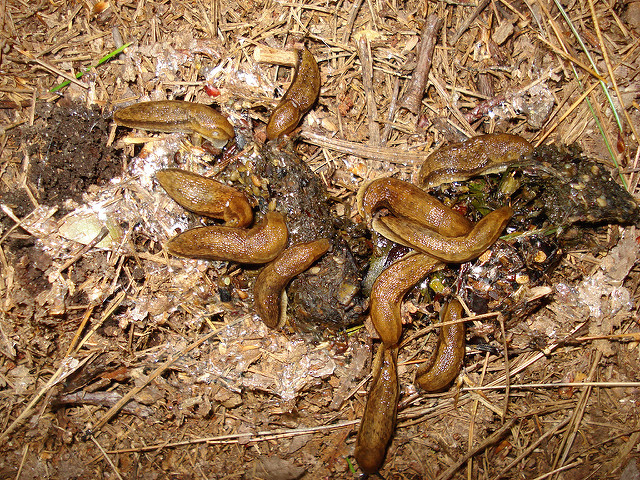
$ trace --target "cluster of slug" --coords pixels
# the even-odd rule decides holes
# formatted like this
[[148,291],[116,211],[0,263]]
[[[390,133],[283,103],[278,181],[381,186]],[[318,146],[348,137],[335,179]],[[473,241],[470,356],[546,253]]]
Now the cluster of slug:
[[[476,259],[496,241],[513,215],[512,207],[506,206],[491,212],[474,225],[458,212],[446,206],[417,186],[392,178],[381,178],[364,185],[358,193],[358,207],[361,214],[376,232],[397,243],[410,247],[413,251],[386,268],[374,282],[370,296],[370,314],[372,323],[382,341],[373,364],[372,380],[362,421],[358,432],[355,457],[364,473],[375,473],[382,467],[388,443],[394,433],[399,392],[397,372],[398,347],[402,331],[401,307],[403,298],[415,285],[430,273],[448,263],[460,263]],[[516,161],[520,156],[517,151],[523,141],[519,137],[500,135],[487,135],[441,149],[427,159],[420,177],[431,185],[506,168],[511,156]],[[441,390],[450,384],[460,371],[465,351],[465,331],[463,322],[455,323],[462,317],[462,304],[454,299],[441,310],[441,322],[447,324],[441,327],[436,349],[430,360],[420,367],[416,375],[417,384],[423,389],[430,392]],[[465,170],[447,171],[450,160],[464,166]],[[498,155],[492,145],[501,140],[505,150]],[[374,216],[383,208],[390,213],[385,216]],[[474,149],[466,148],[471,143]]]
[[[372,382],[358,435],[355,457],[365,473],[376,473],[383,464],[387,446],[394,431],[399,390],[397,375],[398,343],[402,333],[401,302],[406,293],[423,278],[446,263],[460,263],[476,258],[496,241],[513,214],[512,208],[506,206],[488,214],[475,225],[459,213],[449,208],[414,185],[391,178],[382,178],[365,185],[358,194],[358,207],[363,218],[378,232],[396,242],[411,247],[414,251],[394,263],[382,272],[373,285],[370,300],[370,313],[372,322],[382,341],[374,361]],[[254,289],[255,310],[270,328],[280,328],[286,320],[286,296],[282,293],[290,280],[308,268],[331,248],[331,241],[324,239],[288,246],[288,232],[284,215],[270,211],[254,226],[252,207],[244,194],[218,181],[179,169],[165,169],[157,173],[158,182],[177,203],[195,213],[223,220],[225,225],[206,226],[185,231],[169,241],[166,247],[170,253],[184,257],[232,261],[247,264],[267,264],[256,279]],[[420,184],[427,188],[438,184],[505,169],[508,164],[531,152],[532,146],[519,137],[501,134],[483,136],[439,150],[428,158],[420,173]],[[120,125],[164,132],[183,132],[199,134],[217,147],[221,147],[234,137],[233,128],[223,116],[207,106],[179,101],[162,101],[136,104],[114,112],[114,121]],[[459,374],[465,350],[464,323],[454,323],[462,316],[462,305],[455,299],[443,308],[439,342],[432,359],[419,369],[417,379],[418,385],[429,392],[444,389]],[[315,102],[319,93],[320,77],[317,62],[306,49],[299,52],[297,68],[292,84],[270,117],[266,133],[269,140],[276,139],[293,131],[303,116]],[[383,208],[390,213],[385,216],[377,215]]]
[[[244,264],[268,264],[257,277],[254,288],[254,306],[263,323],[272,328],[280,328],[286,321],[286,297],[283,293],[286,286],[294,277],[306,270],[332,246],[327,238],[287,247],[288,231],[284,215],[278,212],[269,212],[258,222],[252,226],[254,220],[251,205],[243,193],[216,180],[180,169],[171,168],[158,171],[155,177],[172,199],[186,209],[197,214],[225,221],[224,225],[216,225],[190,229],[171,239],[166,247],[171,254],[183,257],[237,262]],[[224,147],[235,135],[233,127],[224,116],[206,105],[176,100],[144,102],[132,105],[114,112],[113,119],[119,125],[153,131],[198,134],[218,148]],[[293,81],[270,117],[266,130],[268,140],[277,138],[292,132],[319,96],[320,76],[316,60],[307,49],[298,52],[298,60]]]

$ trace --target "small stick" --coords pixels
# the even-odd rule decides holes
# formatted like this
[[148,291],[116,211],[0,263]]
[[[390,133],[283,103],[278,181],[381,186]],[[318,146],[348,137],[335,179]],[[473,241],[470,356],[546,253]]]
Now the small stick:
[[16,48],[17,51],[26,57],[31,61],[52,72],[81,87],[86,90],[89,86],[72,75],[59,69],[56,67],[36,57],[29,52]]
[[448,469],[438,477],[438,480],[445,480],[450,479],[463,464],[475,455],[495,443],[512,428],[518,419],[518,417],[514,417],[480,444],[468,451],[465,455],[461,457]]
[[108,229],[105,225],[100,231],[89,243],[85,245],[70,259],[61,266],[59,270],[60,273],[67,269],[82,257],[82,256],[99,243],[110,233]]
[[380,127],[377,120],[378,114],[373,85],[373,70],[370,44],[366,36],[362,35],[358,40],[358,55],[360,59],[362,67],[362,79],[366,97],[369,137],[369,144],[376,146],[380,145]]
[[289,66],[293,67],[297,64],[298,55],[295,50],[283,50],[270,47],[263,45],[257,45],[254,51],[254,60],[259,63],[264,63],[278,65]]
[[80,368],[94,357],[90,355],[79,361],[69,357],[63,359],[55,373],[51,377],[32,399],[23,410],[0,435],[0,444],[2,444],[9,436],[30,414],[37,404],[45,395],[50,390],[58,383]]
[[478,5],[472,14],[467,17],[454,36],[450,40],[449,45],[454,45],[471,24],[484,9],[489,4],[489,0],[482,0]]
[[118,471],[114,463],[113,462],[99,443],[95,438],[96,437],[90,436],[91,439],[95,444],[107,462],[111,467],[118,478],[119,480],[123,480],[123,478]]
[[415,114],[419,113],[430,70],[438,32],[442,24],[442,19],[436,14],[432,14],[427,17],[421,34],[421,38],[417,53],[418,58],[416,67],[412,75],[408,86],[402,98],[399,103],[400,108],[404,108]]
[[544,441],[551,436],[555,435],[558,431],[569,423],[570,417],[567,417],[545,433],[541,436],[521,453],[520,455],[500,471],[499,474],[494,477],[493,480],[498,480],[506,474],[512,468],[525,458],[534,450]]
[[392,96],[387,116],[387,122],[384,127],[381,140],[381,145],[386,147],[392,128],[392,123],[398,108],[398,99],[400,83],[400,79],[396,77],[394,84]]
[[288,438],[325,431],[329,431],[353,426],[358,424],[361,420],[350,420],[340,423],[310,427],[304,427],[293,429],[283,429],[272,431],[245,432],[209,437],[202,437],[194,439],[175,442],[166,442],[138,447],[106,451],[106,453],[111,454],[141,452],[146,452],[189,445],[193,445],[205,443],[209,445],[216,444],[230,444],[242,442],[253,443],[260,441],[270,441],[275,439]]

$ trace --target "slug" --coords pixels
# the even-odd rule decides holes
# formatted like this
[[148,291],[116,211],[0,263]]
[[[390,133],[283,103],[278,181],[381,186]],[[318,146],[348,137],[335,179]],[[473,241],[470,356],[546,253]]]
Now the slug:
[[489,134],[472,137],[463,142],[455,143],[441,148],[428,156],[422,166],[418,176],[418,186],[427,189],[446,183],[466,180],[476,175],[496,173],[503,171],[510,165],[524,156],[530,155],[533,151],[533,146],[523,138],[515,135],[500,133],[496,134]]
[[297,63],[292,83],[272,113],[266,127],[266,135],[268,140],[276,139],[293,131],[298,125],[303,117],[311,108],[317,99],[320,91],[320,74],[317,62],[309,50],[303,49],[298,51]]
[[379,471],[384,461],[387,446],[395,430],[399,392],[397,372],[397,348],[389,348],[380,344],[372,367],[373,377],[371,382],[364,413],[359,428],[354,456],[363,472],[367,474],[373,474]]
[[246,229],[224,226],[210,226],[194,228],[186,231],[171,239],[167,244],[167,248],[170,253],[177,256],[202,259],[230,261],[247,264],[260,264],[267,263],[276,258],[286,245],[288,238],[288,232],[284,217],[280,212],[268,212],[260,222],[250,229]]
[[[451,324],[440,328],[437,346],[429,361],[420,366],[416,374],[416,383],[427,392],[435,392],[446,388],[459,374],[465,354],[465,328],[464,323]],[[440,311],[440,323],[458,320],[462,318],[462,304],[457,300],[453,300]]]
[[510,206],[504,206],[488,214],[475,224],[471,231],[466,235],[458,237],[446,237],[431,230],[416,222],[391,216],[382,217],[373,222],[373,228],[380,233],[391,240],[431,255],[440,260],[450,263],[461,263],[476,258],[490,247],[498,238],[514,213]]
[[435,198],[413,184],[389,177],[374,180],[360,189],[357,195],[358,210],[364,219],[368,220],[377,211],[382,208],[386,208],[395,216],[407,218],[423,225],[447,237],[453,237],[467,234],[472,228],[471,222],[464,216],[452,209],[447,207]]
[[256,279],[254,287],[254,307],[262,320],[269,328],[279,328],[283,326],[286,320],[286,296],[284,290],[288,283],[296,276],[306,270],[329,249],[331,245],[328,239],[320,239],[314,241],[295,245],[286,249],[273,261],[264,268]]
[[155,175],[159,183],[172,199],[186,209],[201,215],[224,220],[227,226],[234,227],[247,227],[253,220],[253,213],[250,205],[245,195],[241,192],[216,180],[183,170],[174,168],[159,170]]
[[438,260],[427,254],[415,253],[406,256],[394,263],[382,272],[373,285],[370,297],[370,313],[372,322],[383,343],[387,348],[396,345],[400,338],[402,331],[401,309],[402,299],[412,287],[428,274],[441,265]]
[[222,148],[235,135],[233,127],[223,115],[207,105],[177,100],[167,100],[163,101],[153,101],[137,103],[113,112],[113,119],[119,125],[146,130],[171,133],[176,132],[199,134],[218,148]]

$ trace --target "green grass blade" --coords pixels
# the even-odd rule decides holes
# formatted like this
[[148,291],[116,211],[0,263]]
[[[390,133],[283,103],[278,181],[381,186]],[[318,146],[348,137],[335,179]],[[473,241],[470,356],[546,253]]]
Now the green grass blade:
[[[101,65],[122,52],[126,48],[132,44],[132,42],[129,42],[121,47],[109,53],[105,56],[101,58],[95,66],[87,68],[85,71],[78,72],[75,76],[78,78],[91,71],[91,68],[95,68]],[[50,93],[53,93],[65,87],[71,83],[67,80],[58,85],[50,90]]]

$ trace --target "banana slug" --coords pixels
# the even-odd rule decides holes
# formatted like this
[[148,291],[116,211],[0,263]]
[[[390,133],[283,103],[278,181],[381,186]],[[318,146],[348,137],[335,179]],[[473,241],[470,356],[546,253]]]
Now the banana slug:
[[238,190],[216,180],[183,170],[174,168],[170,168],[157,171],[156,176],[159,183],[172,199],[186,209],[201,215],[224,220],[227,226],[234,227],[247,227],[253,220],[253,213],[250,205],[245,195]]
[[418,177],[418,186],[427,189],[446,183],[466,180],[476,175],[496,173],[503,171],[510,165],[522,157],[531,154],[533,150],[533,146],[523,138],[515,135],[500,133],[496,134],[489,134],[472,137],[463,142],[456,143],[440,148],[427,157],[421,168]]
[[146,130],[171,133],[176,132],[192,133],[199,134],[218,148],[222,148],[235,135],[233,127],[223,115],[207,105],[177,100],[167,100],[163,101],[153,101],[137,103],[113,112],[113,119],[119,125]]
[[170,253],[177,256],[202,259],[232,261],[247,264],[260,264],[267,263],[276,258],[286,245],[288,238],[288,232],[284,217],[280,212],[269,212],[260,222],[250,229],[246,229],[224,226],[210,226],[194,228],[186,231],[171,239],[167,244],[167,248]]
[[442,264],[439,261],[428,254],[420,253],[414,253],[406,256],[392,264],[380,274],[373,285],[370,297],[370,313],[372,322],[384,345],[389,348],[397,344],[402,332],[401,310],[402,300],[409,290],[428,274]]
[[314,241],[295,245],[286,249],[262,270],[256,279],[254,287],[254,306],[262,321],[270,328],[281,328],[286,320],[286,297],[283,293],[286,286],[293,278],[306,270],[330,248],[331,244],[328,239],[320,239]]
[[461,214],[446,206],[423,190],[412,184],[393,178],[388,177],[374,180],[360,189],[357,195],[358,210],[364,219],[368,220],[377,211],[382,208],[390,210],[395,216],[407,218],[423,225],[447,237],[454,237],[467,234],[472,228],[471,222]]
[[475,224],[471,231],[467,235],[456,237],[446,237],[416,222],[391,216],[382,217],[373,222],[373,228],[380,233],[391,240],[429,254],[440,260],[450,263],[459,263],[468,261],[477,257],[490,247],[498,238],[514,213],[510,206],[504,206],[488,214]]
[[[436,348],[429,361],[421,365],[416,374],[416,383],[427,392],[435,392],[446,388],[459,374],[465,354],[465,327],[463,322],[441,327]],[[458,300],[453,300],[440,311],[440,323],[459,320],[462,316],[462,306]]]
[[397,348],[387,348],[384,344],[380,344],[372,368],[373,376],[368,394],[364,413],[359,428],[354,456],[363,472],[367,474],[373,474],[379,471],[384,461],[387,446],[395,430],[399,392],[397,372]]
[[320,73],[316,60],[307,48],[298,51],[297,63],[292,82],[288,89],[272,113],[266,127],[266,136],[269,141],[292,132],[298,125],[303,117],[311,108],[317,99],[320,91]]

